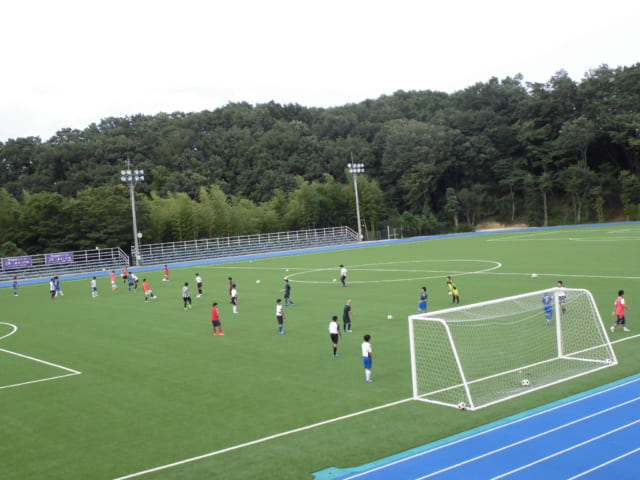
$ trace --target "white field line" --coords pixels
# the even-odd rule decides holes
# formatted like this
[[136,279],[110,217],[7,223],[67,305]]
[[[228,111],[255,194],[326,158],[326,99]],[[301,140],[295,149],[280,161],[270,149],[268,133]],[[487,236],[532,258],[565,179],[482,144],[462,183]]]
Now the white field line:
[[4,322],[0,322],[0,324],[7,325],[11,327],[12,327],[12,331],[0,337],[0,341],[1,340],[11,335],[17,331],[18,329],[16,325],[9,323]]
[[[23,382],[15,384],[5,385],[0,386],[0,390],[14,387],[21,386],[58,379],[81,374],[82,372],[47,361],[15,352],[4,349],[0,349],[0,352],[2,352],[16,356],[32,361],[43,364],[69,372],[66,374]],[[0,322],[0,324],[8,325],[12,327],[12,331],[4,336],[0,337],[1,340],[15,333],[18,329],[14,324],[4,322]]]
[[[124,480],[139,477],[147,474],[169,469],[178,466],[243,448],[266,442],[275,439],[307,430],[326,425],[357,416],[379,410],[411,401],[413,397],[357,412],[295,429],[276,434],[201,455],[119,477],[113,480]],[[534,414],[529,416],[520,418],[508,423],[494,427],[488,430],[465,437],[455,441],[452,443],[458,443],[505,427],[512,424],[521,422],[525,420],[578,402],[583,400],[620,387],[638,380],[634,380],[577,399]],[[416,454],[371,470],[373,471],[423,455],[434,450],[442,449],[447,445],[444,445]],[[611,343],[616,343],[628,340],[635,337],[627,337]],[[356,478],[360,474],[348,478]]]
[[81,372],[73,372],[75,373],[70,373],[62,375],[29,381],[13,384],[0,386],[0,390],[5,389],[37,383],[49,381],[77,375],[81,374]]
[[319,427],[386,408],[408,402],[413,400],[413,398],[407,398],[398,401],[338,417],[295,429],[279,433],[241,444],[240,444],[204,454],[153,468],[119,477],[113,480],[124,480],[142,476],[147,474],[164,470],[193,462],[228,452],[255,445],[279,438]]

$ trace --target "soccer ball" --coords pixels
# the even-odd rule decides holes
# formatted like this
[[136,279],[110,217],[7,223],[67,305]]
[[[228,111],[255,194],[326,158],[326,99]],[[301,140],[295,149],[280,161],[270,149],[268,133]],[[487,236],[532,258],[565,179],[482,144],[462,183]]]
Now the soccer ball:
[[256,280],[256,284],[260,284],[262,282],[260,280]]
[[539,276],[535,273],[534,273],[530,276],[534,279],[538,277]]
[[338,280],[334,278],[332,281],[334,283],[338,282],[336,281]]
[[448,291],[448,295],[452,295],[452,291]]
[[388,316],[387,314],[387,319],[390,320],[392,320],[393,317],[390,313]]
[[527,379],[523,379],[521,382],[522,386],[525,387],[531,386],[530,385],[530,381]]
[[608,357],[605,361],[606,366],[607,365],[611,365],[613,363],[611,359],[609,358]]
[[466,408],[466,404],[463,400],[462,402],[458,403],[457,408],[460,410],[465,410]]

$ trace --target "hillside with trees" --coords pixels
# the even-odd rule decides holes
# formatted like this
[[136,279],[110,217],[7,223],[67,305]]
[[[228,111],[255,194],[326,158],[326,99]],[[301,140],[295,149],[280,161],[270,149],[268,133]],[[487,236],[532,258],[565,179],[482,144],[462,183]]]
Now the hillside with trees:
[[45,142],[38,137],[16,138],[0,144],[0,256],[114,246],[128,250],[131,243],[131,216],[128,187],[119,179],[128,157],[136,168],[145,169],[145,180],[136,186],[138,222],[146,243],[342,225],[356,226],[353,181],[345,166],[352,161],[365,164],[365,174],[357,176],[361,211],[368,239],[389,226],[402,230],[404,236],[470,230],[481,222],[526,223],[532,226],[640,219],[640,64],[612,69],[605,65],[591,71],[578,83],[561,71],[544,84],[524,82],[521,77],[493,79],[451,94],[433,91],[401,91],[380,98],[328,109],[312,108],[296,105],[232,103],[212,111],[106,118],[81,130],[63,129]]

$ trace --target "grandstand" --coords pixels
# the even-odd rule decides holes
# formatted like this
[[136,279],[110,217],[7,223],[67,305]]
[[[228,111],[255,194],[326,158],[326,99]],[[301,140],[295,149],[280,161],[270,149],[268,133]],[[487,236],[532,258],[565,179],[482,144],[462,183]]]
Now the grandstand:
[[[358,233],[348,227],[329,228],[305,230],[175,242],[140,245],[137,266],[150,266],[264,253],[296,250],[309,248],[351,244],[358,241]],[[118,270],[131,265],[129,256],[119,248],[107,248],[1,258],[0,267],[0,286],[8,286],[15,275],[21,280],[36,279],[46,279],[55,276],[89,273],[104,271]],[[131,250],[135,255],[135,246]]]
[[[278,252],[309,248],[348,244],[358,242],[358,233],[348,227],[335,227],[329,228],[259,234],[241,236],[141,245],[139,249],[138,265],[157,265],[247,255],[270,252]],[[135,253],[135,246],[131,250]]]

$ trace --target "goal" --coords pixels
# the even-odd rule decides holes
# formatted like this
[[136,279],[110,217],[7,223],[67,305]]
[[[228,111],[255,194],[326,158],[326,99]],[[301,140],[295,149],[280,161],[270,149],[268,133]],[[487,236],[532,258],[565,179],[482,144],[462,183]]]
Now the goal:
[[413,393],[414,399],[465,409],[474,410],[612,366],[618,362],[593,297],[586,289],[552,288],[429,313],[409,316],[409,324]]

